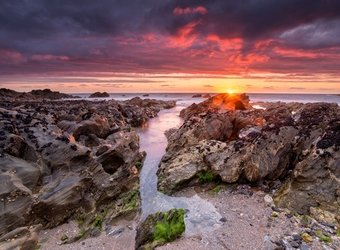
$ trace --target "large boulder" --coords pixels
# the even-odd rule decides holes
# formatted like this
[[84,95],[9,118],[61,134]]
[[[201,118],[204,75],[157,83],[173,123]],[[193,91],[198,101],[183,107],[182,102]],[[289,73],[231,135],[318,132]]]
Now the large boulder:
[[100,138],[104,138],[108,136],[110,132],[110,126],[107,118],[96,115],[97,116],[93,116],[88,120],[84,120],[80,122],[72,121],[62,121],[58,123],[58,127],[64,131],[68,132],[68,133],[73,135],[76,140],[78,140],[79,139],[81,135],[87,135],[85,136],[92,134]]
[[217,179],[227,183],[242,183],[247,182],[255,184],[265,183],[270,186],[275,186],[278,180],[284,183],[276,195],[275,201],[280,205],[304,213],[315,212],[317,208],[334,215],[321,217],[333,218],[333,223],[338,223],[339,213],[340,174],[339,170],[340,126],[340,108],[337,104],[321,103],[305,104],[293,103],[289,104],[281,103],[266,104],[266,110],[259,110],[250,108],[245,110],[232,110],[210,107],[206,101],[182,112],[185,121],[177,131],[173,131],[167,135],[169,143],[167,150],[161,161],[157,174],[159,179],[158,187],[162,192],[170,194],[186,186]]

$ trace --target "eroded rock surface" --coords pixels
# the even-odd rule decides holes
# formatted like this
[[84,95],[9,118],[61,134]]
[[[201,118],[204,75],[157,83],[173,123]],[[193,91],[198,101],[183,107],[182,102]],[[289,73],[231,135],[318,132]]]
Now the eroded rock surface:
[[[193,105],[181,112],[185,120],[183,125],[176,131],[172,131],[168,135],[169,144],[166,153],[162,159],[158,173],[159,181],[158,186],[161,191],[167,193],[172,193],[186,186],[211,179],[209,175],[228,183],[242,183],[247,182],[255,184],[266,183],[273,187],[278,180],[285,183],[277,193],[275,200],[280,205],[304,213],[309,213],[310,209],[314,207],[321,208],[335,214],[333,223],[339,223],[340,209],[340,149],[340,107],[335,104],[323,103],[303,104],[293,103],[289,104],[281,103],[266,104],[266,110],[250,108],[247,98],[242,95],[237,97],[218,97],[218,100],[225,100],[219,105],[215,105],[216,101],[212,98],[200,104]],[[236,104],[239,100],[243,100],[242,105]],[[238,105],[243,108],[238,109]]]
[[77,218],[82,215],[81,222],[96,227],[120,214],[137,210],[139,205],[139,167],[144,158],[144,153],[139,151],[139,138],[133,127],[140,126],[150,118],[156,116],[161,109],[175,107],[175,102],[136,99],[122,102],[112,100],[95,102],[82,100],[64,101],[45,101],[10,99],[8,95],[0,101],[0,236],[20,227],[39,224],[46,228],[57,226],[71,218]]

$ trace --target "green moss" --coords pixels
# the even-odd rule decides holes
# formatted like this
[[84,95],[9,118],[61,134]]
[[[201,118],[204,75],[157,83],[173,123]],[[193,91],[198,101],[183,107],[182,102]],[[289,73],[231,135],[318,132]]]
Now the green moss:
[[163,213],[163,219],[159,221],[156,223],[153,238],[154,241],[159,243],[161,244],[175,240],[178,237],[185,231],[184,214],[184,210],[182,209],[174,209],[170,211]]
[[136,166],[138,170],[142,170],[141,169],[143,165],[143,163],[138,161],[138,162],[135,163],[135,167]]
[[123,205],[124,203],[123,209],[128,211],[136,209],[139,207],[139,191],[137,190],[133,190],[124,195],[123,200]]
[[332,243],[332,238],[326,235],[321,231],[323,230],[317,230],[316,229],[315,234],[320,240],[321,241],[327,243]]
[[312,218],[310,216],[306,215],[302,215],[301,217],[301,221],[304,227],[308,227],[312,222]]
[[83,228],[81,228],[79,232],[77,237],[80,239],[84,237],[85,236],[87,231]]
[[86,218],[84,214],[81,214],[77,216],[76,219],[75,219],[79,227],[81,227],[83,224],[84,226],[84,224],[86,220]]
[[220,185],[215,186],[212,190],[211,188],[210,192],[213,194],[217,194],[222,190],[222,186]]
[[99,215],[96,215],[92,223],[93,226],[99,228],[101,230],[103,226],[103,217]]
[[213,181],[214,177],[213,173],[210,171],[203,171],[205,172],[201,172],[197,174],[199,181],[202,184],[209,183]]
[[337,228],[336,235],[338,237],[340,237],[340,227],[338,230]]
[[65,234],[62,235],[60,241],[61,239],[61,244],[67,244],[69,240],[69,237]]

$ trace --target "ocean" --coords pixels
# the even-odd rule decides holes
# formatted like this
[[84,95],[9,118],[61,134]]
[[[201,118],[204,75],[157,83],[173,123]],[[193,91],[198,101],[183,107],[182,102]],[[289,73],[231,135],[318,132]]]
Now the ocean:
[[[271,94],[251,93],[253,94],[248,94],[252,103],[261,102],[291,102],[310,103],[321,102],[336,103],[340,106],[340,96],[335,94]],[[178,106],[187,106],[193,103],[198,103],[206,99],[200,97],[196,98],[191,97],[196,93],[152,93],[148,94],[142,93],[111,93],[109,98],[99,98],[102,100],[108,99],[125,100],[135,97],[147,98],[163,100],[176,100]],[[72,95],[81,97],[87,100],[90,94],[78,94],[76,93]],[[99,100],[95,98],[89,100]]]

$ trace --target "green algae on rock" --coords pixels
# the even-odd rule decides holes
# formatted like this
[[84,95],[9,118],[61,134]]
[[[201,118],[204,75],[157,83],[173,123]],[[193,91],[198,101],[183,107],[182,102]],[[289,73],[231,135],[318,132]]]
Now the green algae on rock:
[[137,229],[136,242],[136,249],[144,250],[153,249],[157,246],[173,241],[177,238],[182,235],[185,230],[184,215],[184,209],[172,209],[166,212],[159,212],[148,216],[145,221],[140,224]]

